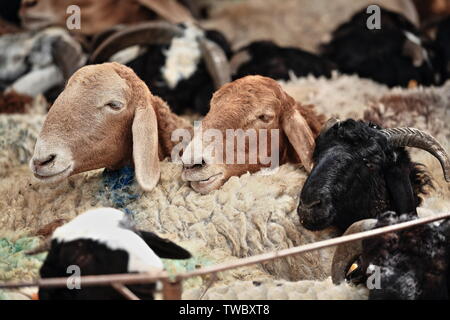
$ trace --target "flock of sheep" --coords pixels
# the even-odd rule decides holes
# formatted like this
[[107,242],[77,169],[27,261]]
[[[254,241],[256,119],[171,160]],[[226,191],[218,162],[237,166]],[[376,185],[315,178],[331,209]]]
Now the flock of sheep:
[[[94,1],[100,7],[87,11],[91,15],[77,38],[59,28],[40,29],[48,24],[61,25],[65,14],[59,1],[23,0],[19,16],[29,32],[10,31],[0,37],[0,88],[5,101],[25,99],[43,94],[53,103],[46,115],[28,165],[38,183],[56,185],[74,175],[105,168],[110,172],[131,165],[140,188],[149,194],[162,183],[162,160],[176,158],[181,171],[180,179],[194,191],[204,197],[222,188],[235,177],[267,171],[270,166],[259,158],[253,163],[236,164],[220,161],[217,153],[206,152],[213,142],[205,143],[203,132],[198,132],[185,115],[194,113],[204,116],[201,123],[203,130],[211,129],[225,136],[229,129],[279,132],[276,149],[265,150],[279,165],[300,164],[308,176],[298,193],[297,218],[303,230],[327,232],[332,227],[334,235],[354,233],[418,218],[417,209],[433,187],[433,179],[425,166],[412,160],[408,147],[426,151],[439,161],[446,182],[450,184],[450,158],[440,141],[423,130],[406,126],[386,128],[369,121],[339,120],[320,112],[312,105],[300,103],[284,90],[279,81],[308,76],[331,78],[336,71],[371,79],[391,87],[444,86],[450,78],[450,16],[437,23],[432,38],[401,14],[381,8],[381,30],[366,29],[367,14],[365,9],[337,28],[318,54],[296,48],[282,47],[270,41],[256,41],[234,51],[222,32],[200,28],[187,8],[171,1],[165,6],[156,1],[122,1],[124,16],[108,15],[109,1]],[[382,287],[369,291],[369,299],[449,299],[450,229],[448,220],[339,247],[334,252],[330,274],[335,285],[346,282],[364,286],[375,267],[379,267]],[[84,274],[132,273],[164,268],[160,258],[188,259],[196,255],[153,233],[139,230],[128,214],[111,208],[88,210],[69,222],[59,221],[50,227],[44,249],[49,252],[39,272],[42,278],[66,276],[68,265],[78,265]],[[120,299],[115,289],[106,287],[77,290],[39,288],[39,299]],[[141,299],[153,299],[155,284],[129,286]],[[5,18],[3,30],[15,30],[13,0]],[[172,134],[181,129],[192,138],[181,147]],[[250,160],[252,149],[233,146],[231,153],[235,160],[241,151]],[[145,21],[159,16],[167,21]],[[203,144],[202,152],[195,149],[198,143]],[[263,139],[272,139],[257,137],[260,146]]]

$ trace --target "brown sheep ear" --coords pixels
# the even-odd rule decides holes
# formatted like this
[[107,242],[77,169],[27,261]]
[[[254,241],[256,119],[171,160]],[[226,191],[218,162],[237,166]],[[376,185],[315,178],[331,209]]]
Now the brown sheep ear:
[[132,127],[133,143],[133,157],[137,180],[140,186],[146,191],[150,191],[155,187],[159,180],[160,176],[160,168],[158,152],[158,126],[155,112],[152,106],[147,106],[143,107],[137,107],[135,113]]
[[312,170],[313,165],[312,156],[315,146],[315,141],[313,133],[307,122],[296,107],[287,109],[282,116],[282,127],[290,142],[308,173]]

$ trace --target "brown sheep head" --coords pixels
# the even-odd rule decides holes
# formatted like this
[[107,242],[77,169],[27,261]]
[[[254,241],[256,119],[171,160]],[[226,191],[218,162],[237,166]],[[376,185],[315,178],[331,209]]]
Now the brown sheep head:
[[189,11],[183,6],[179,4],[174,0],[167,0],[163,1],[155,0],[22,0],[20,14],[23,27],[30,30],[36,30],[50,26],[56,26],[65,27],[71,11],[67,9],[73,5],[80,7],[81,19],[81,28],[72,30],[72,31],[87,35],[94,35],[120,24],[127,24],[145,21],[155,18],[154,12],[172,23],[177,23],[194,20]]
[[[255,172],[266,167],[273,167],[273,163],[267,163],[266,159],[262,161],[261,154],[277,161],[276,165],[288,162],[301,162],[308,171],[312,168],[311,158],[314,147],[314,139],[319,132],[324,119],[320,116],[316,115],[311,106],[301,106],[293,98],[286,94],[275,80],[260,76],[248,76],[232,82],[224,86],[215,93],[211,101],[210,110],[202,122],[202,133],[196,132],[193,139],[184,152],[182,158],[184,169],[182,175],[182,179],[189,182],[192,188],[200,193],[205,194],[220,187],[232,176],[239,176],[247,172]],[[246,138],[245,146],[238,148],[237,137],[226,138],[229,129],[234,130],[242,129],[245,133],[252,128],[256,134],[256,148],[259,150],[255,153],[255,148],[250,148],[250,138]],[[218,134],[211,138],[205,138],[205,132],[215,130]],[[245,154],[245,161],[238,162],[239,154]],[[221,138],[220,146],[211,148],[211,144],[215,144]],[[251,162],[250,149],[257,157]],[[202,150],[198,152],[198,144]],[[228,157],[227,152],[233,156]],[[263,136],[262,131],[267,132]],[[209,151],[214,148],[214,152]]]
[[164,102],[152,95],[147,87],[131,69],[116,63],[106,63],[99,65],[86,66],[77,71],[69,80],[65,89],[56,100],[49,112],[35,146],[34,154],[30,162],[30,166],[36,178],[42,181],[55,182],[78,173],[101,168],[116,168],[133,161],[136,169],[137,181],[144,190],[150,190],[157,184],[160,175],[158,141],[158,125],[155,111]]

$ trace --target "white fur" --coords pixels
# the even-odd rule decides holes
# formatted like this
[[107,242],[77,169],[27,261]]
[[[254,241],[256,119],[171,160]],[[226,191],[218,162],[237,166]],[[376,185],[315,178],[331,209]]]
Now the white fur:
[[201,58],[201,50],[197,39],[203,36],[203,32],[199,29],[192,25],[188,25],[182,37],[177,37],[173,39],[168,50],[164,52],[166,59],[165,65],[163,66],[161,70],[163,77],[171,89],[176,87],[180,80],[187,79],[196,71],[198,63]]
[[52,239],[56,239],[59,242],[68,242],[80,239],[88,239],[97,241],[105,245],[112,250],[121,249],[129,253],[128,271],[133,272],[145,272],[156,268],[162,270],[163,266],[162,262],[158,256],[150,249],[143,239],[134,232],[122,227],[121,223],[126,221],[125,213],[112,208],[100,208],[85,212],[67,224],[55,230]]
[[76,62],[78,66],[84,65],[86,57],[82,53],[82,46],[70,36],[66,30],[59,28],[48,28],[38,32],[33,31],[7,35],[1,37],[0,42],[0,79],[12,83],[8,90],[13,90],[19,93],[35,97],[53,87],[64,82],[63,76],[58,67],[54,64],[53,57],[53,45],[58,39],[62,40],[81,56],[80,61]]
[[44,93],[48,90],[61,83],[63,83],[64,79],[63,75],[59,68],[54,65],[50,65],[50,66],[40,69],[33,71],[18,79],[9,89],[28,96],[35,97],[41,93]]
[[263,279],[258,279],[258,281],[245,281],[237,280],[232,283],[225,285],[219,285],[209,288],[203,296],[202,295],[206,287],[187,290],[183,291],[183,299],[193,300],[201,298],[204,300],[238,300],[242,299],[249,300],[367,300],[369,291],[366,287],[361,285],[356,287],[345,282],[338,285],[333,284],[329,276],[327,279],[314,281],[308,280],[293,282],[283,280]]

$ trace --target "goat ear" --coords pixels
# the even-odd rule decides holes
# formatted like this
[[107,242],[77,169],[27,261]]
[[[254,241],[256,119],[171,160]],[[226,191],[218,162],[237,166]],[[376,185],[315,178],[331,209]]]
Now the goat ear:
[[137,180],[140,186],[146,191],[152,190],[158,182],[160,177],[160,169],[158,149],[159,145],[158,140],[158,126],[155,112],[152,106],[143,106],[139,107],[136,107],[132,128],[133,142],[133,157]]
[[155,234],[151,232],[142,231],[138,231],[140,235],[146,243],[155,253],[157,255],[161,258],[174,259],[187,259],[191,258],[191,254],[188,251],[174,243],[169,240],[161,238]]
[[300,112],[296,107],[292,107],[285,110],[282,116],[282,125],[283,129],[301,161],[308,173],[312,170],[313,165],[312,156],[315,146],[315,140],[312,132],[307,122]]

